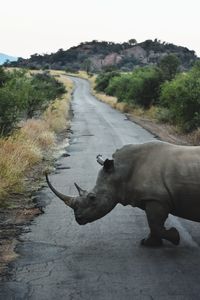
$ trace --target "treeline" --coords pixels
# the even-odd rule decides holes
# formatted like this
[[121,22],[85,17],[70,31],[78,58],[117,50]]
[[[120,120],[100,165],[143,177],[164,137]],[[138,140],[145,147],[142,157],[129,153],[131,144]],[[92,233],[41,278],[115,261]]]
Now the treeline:
[[96,80],[96,91],[103,92],[108,95],[117,97],[119,102],[125,102],[134,107],[140,107],[147,109],[154,105],[158,106],[158,110],[157,116],[159,120],[176,125],[184,131],[192,131],[200,126],[200,64],[199,60],[188,72],[180,73],[179,68],[180,61],[175,55],[171,54],[164,57],[157,66],[150,66],[136,69],[131,73],[121,73],[109,70],[99,75]]
[[16,70],[11,72],[5,71],[1,66],[0,71],[0,136],[9,134],[13,129],[16,125],[17,122],[21,119],[26,119],[31,118],[36,115],[45,110],[48,105],[50,101],[61,95],[66,91],[64,85],[46,72],[42,73],[31,74],[23,70]]

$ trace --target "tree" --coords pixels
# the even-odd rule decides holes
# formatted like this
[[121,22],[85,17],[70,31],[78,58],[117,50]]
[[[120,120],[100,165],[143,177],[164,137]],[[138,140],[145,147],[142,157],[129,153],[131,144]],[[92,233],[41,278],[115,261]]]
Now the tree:
[[137,42],[137,40],[133,38],[131,39],[127,42],[131,45],[135,45]]
[[99,75],[96,79],[96,80],[95,84],[96,82],[95,89],[99,92],[105,92],[105,91],[108,86],[110,81],[113,77],[117,77],[120,76],[120,73],[116,71],[112,71],[110,72],[104,72]]
[[[4,82],[4,79],[0,81],[5,83],[0,87],[0,135],[6,135],[12,131],[18,121],[23,118],[28,117],[33,117],[37,111],[39,113],[47,107],[49,101],[51,101],[66,91],[64,85],[53,77],[51,77],[48,73],[28,74],[24,71],[16,70],[8,73],[8,77]],[[0,68],[0,78],[4,78],[4,72]]]
[[91,70],[91,66],[92,64],[90,59],[85,59],[83,63],[83,68],[87,73],[88,74],[89,74]]
[[164,56],[160,61],[158,65],[162,71],[163,73],[164,80],[172,80],[175,76],[177,73],[178,69],[180,65],[180,61],[178,57],[177,56],[173,54],[169,54],[169,55]]
[[182,129],[185,131],[190,131],[199,127],[200,125],[200,63],[198,62],[189,72],[185,73],[178,74],[172,81],[167,81],[162,85],[161,90],[161,94],[160,101],[161,105],[169,109],[171,117],[171,121],[178,125]]
[[15,98],[12,92],[13,91],[11,91],[5,87],[4,87],[0,89],[0,135],[5,135],[9,133],[13,127],[13,125],[19,118],[20,111],[19,110],[18,104],[15,100]]
[[152,67],[146,67],[142,68],[139,68],[133,71],[133,73],[121,74],[121,76],[117,77],[116,76],[109,79],[108,85],[105,91],[107,94],[115,96],[118,98],[118,101],[128,102],[130,104],[137,105],[141,106],[145,108],[149,108],[153,104],[158,102],[160,87],[162,80],[162,76],[159,68]]

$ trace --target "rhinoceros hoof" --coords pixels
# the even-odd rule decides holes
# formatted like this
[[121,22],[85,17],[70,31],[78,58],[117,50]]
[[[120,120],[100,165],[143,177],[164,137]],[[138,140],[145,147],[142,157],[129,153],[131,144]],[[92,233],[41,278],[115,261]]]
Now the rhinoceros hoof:
[[175,245],[179,245],[180,241],[180,236],[178,230],[175,228],[173,227],[169,229],[168,232],[170,235],[170,241]]
[[151,247],[161,247],[163,244],[162,239],[158,239],[153,237],[148,237],[150,238],[144,239],[141,240],[141,244],[142,246]]

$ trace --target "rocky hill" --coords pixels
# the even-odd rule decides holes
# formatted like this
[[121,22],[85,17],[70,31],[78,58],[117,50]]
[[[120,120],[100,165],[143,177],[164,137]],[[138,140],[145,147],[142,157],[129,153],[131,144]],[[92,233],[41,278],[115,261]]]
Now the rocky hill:
[[183,70],[191,67],[191,66],[197,58],[194,51],[190,50],[185,47],[177,46],[170,43],[161,42],[157,39],[153,40],[147,40],[141,43],[131,42],[130,41],[134,41],[134,39],[127,42],[121,43],[122,44],[104,41],[100,42],[95,40],[91,42],[86,42],[66,50],[60,49],[55,53],[42,55],[38,54],[31,55],[30,59],[19,58],[18,61],[10,64],[12,66],[26,67],[35,69],[40,68],[46,69],[50,68],[55,69],[66,69],[70,71],[83,70],[98,72],[107,67],[113,66],[124,71],[129,71],[137,66],[141,66],[157,64],[163,56],[173,53],[181,60],[181,67]]

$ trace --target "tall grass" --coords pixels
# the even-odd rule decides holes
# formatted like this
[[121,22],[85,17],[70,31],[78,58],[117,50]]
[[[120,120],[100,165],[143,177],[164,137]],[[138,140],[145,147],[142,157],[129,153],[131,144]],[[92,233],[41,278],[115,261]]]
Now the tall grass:
[[[48,107],[43,116],[43,118],[46,122],[51,130],[57,133],[61,132],[64,128],[69,126],[69,105],[72,92],[73,88],[73,84],[71,80],[61,73],[60,78],[61,81],[63,82],[67,89],[67,93],[63,95],[62,99],[57,99]],[[53,71],[52,74],[57,75],[58,71]]]
[[8,192],[13,190],[17,192],[21,190],[22,186],[21,187],[22,179],[23,175],[27,168],[40,161],[42,157],[40,150],[35,144],[34,142],[30,143],[29,140],[26,144],[25,140],[23,142],[15,136],[4,139],[6,138],[0,140],[0,199],[5,196]]
[[62,99],[57,99],[49,106],[40,119],[30,119],[20,123],[21,128],[15,132],[9,137],[0,139],[0,200],[2,201],[9,193],[22,191],[24,179],[27,171],[43,160],[46,155],[51,152],[55,144],[56,133],[60,132],[69,126],[69,119],[68,115],[69,111],[69,103],[73,87],[72,82],[62,74],[56,73],[57,76],[61,76],[58,79],[62,81],[65,85],[68,92],[62,96]]

